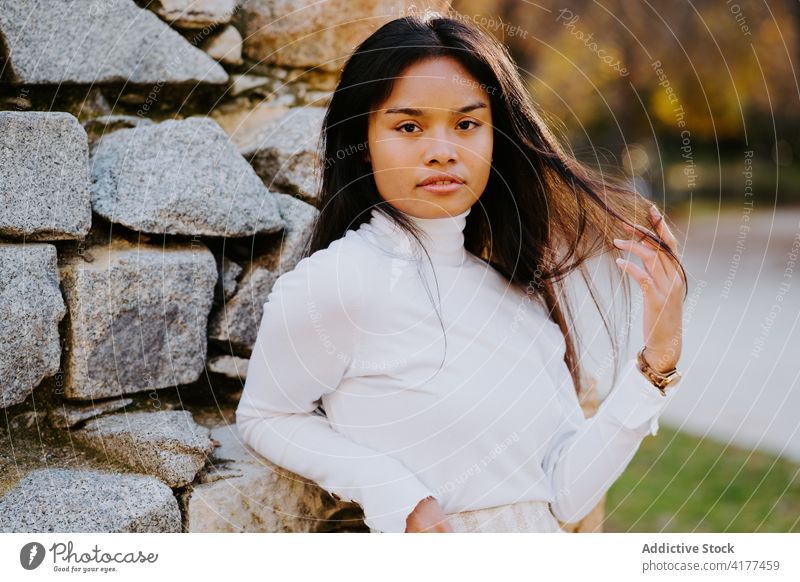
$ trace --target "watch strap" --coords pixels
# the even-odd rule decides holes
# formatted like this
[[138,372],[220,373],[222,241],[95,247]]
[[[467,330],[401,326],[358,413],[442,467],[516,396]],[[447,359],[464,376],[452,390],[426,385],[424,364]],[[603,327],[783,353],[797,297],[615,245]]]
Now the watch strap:
[[676,367],[664,373],[660,373],[653,369],[644,357],[644,353],[646,345],[637,353],[637,361],[640,372],[657,388],[661,391],[662,395],[666,396],[665,390],[669,385],[682,376]]

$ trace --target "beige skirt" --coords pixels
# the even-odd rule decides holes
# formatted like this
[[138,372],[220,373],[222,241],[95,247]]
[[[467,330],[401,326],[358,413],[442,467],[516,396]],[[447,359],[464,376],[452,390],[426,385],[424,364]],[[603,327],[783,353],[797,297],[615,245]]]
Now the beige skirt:
[[[447,514],[447,520],[455,533],[566,533],[551,512],[548,503],[544,501],[526,501],[483,509]],[[372,534],[378,531],[370,529]]]

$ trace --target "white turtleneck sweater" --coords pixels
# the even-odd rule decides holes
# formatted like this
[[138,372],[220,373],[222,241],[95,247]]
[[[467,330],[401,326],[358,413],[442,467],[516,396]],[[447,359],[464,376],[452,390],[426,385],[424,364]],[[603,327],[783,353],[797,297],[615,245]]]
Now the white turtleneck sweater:
[[241,400],[236,413],[238,430],[245,443],[272,462],[309,479],[341,499],[361,504],[368,527],[385,532],[404,532],[407,517],[420,500],[433,495],[447,514],[530,500],[547,501],[555,517],[566,523],[584,518],[625,469],[645,436],[658,433],[658,417],[676,389],[664,396],[636,368],[635,357],[627,361],[618,382],[591,419],[584,418],[564,359],[565,340],[539,300],[511,286],[494,268],[465,250],[463,231],[470,209],[454,217],[427,219],[411,217],[423,230],[432,268],[419,246],[376,208],[369,221],[299,263],[276,280],[266,303]]

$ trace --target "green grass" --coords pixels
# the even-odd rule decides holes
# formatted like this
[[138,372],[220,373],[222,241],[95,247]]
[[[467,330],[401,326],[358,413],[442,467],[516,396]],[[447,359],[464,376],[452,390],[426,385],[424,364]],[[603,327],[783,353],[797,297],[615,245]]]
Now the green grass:
[[709,438],[699,438],[661,425],[657,435],[646,437],[627,469],[609,491],[606,501],[604,531],[612,532],[800,532],[800,466],[763,452],[743,450]]

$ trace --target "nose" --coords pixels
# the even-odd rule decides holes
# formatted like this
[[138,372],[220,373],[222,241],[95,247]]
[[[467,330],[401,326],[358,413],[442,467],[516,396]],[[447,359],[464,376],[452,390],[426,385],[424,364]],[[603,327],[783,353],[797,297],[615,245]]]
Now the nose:
[[425,140],[425,160],[427,164],[443,163],[446,164],[457,160],[457,148],[450,140],[445,137],[438,137],[434,136]]

